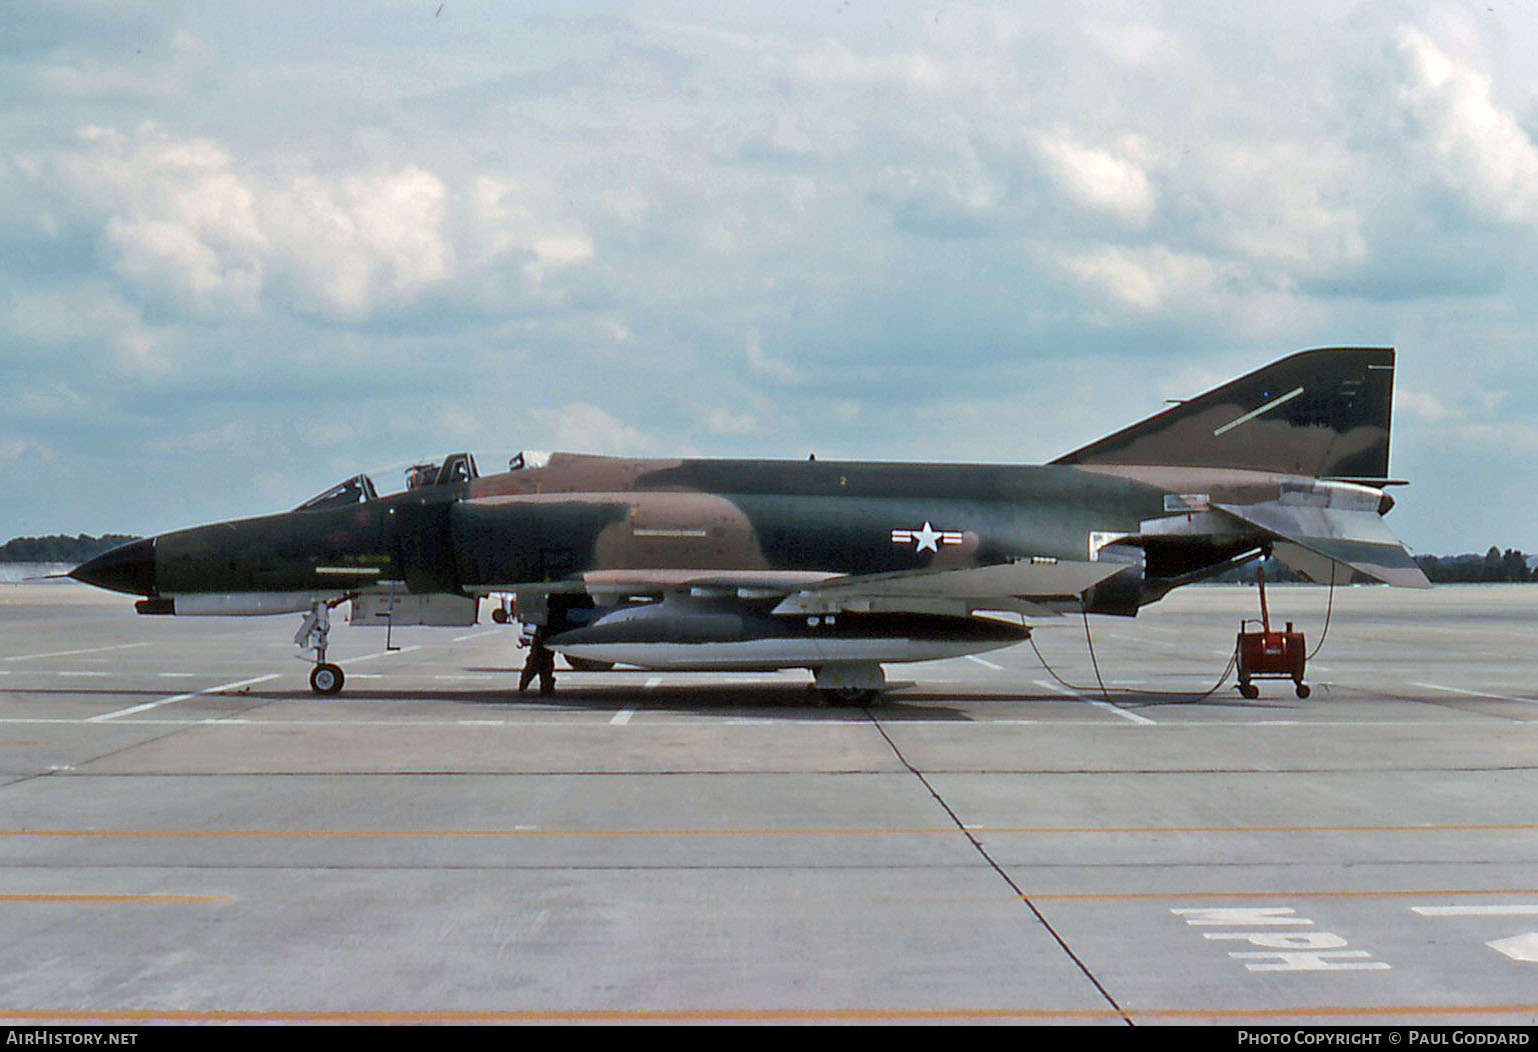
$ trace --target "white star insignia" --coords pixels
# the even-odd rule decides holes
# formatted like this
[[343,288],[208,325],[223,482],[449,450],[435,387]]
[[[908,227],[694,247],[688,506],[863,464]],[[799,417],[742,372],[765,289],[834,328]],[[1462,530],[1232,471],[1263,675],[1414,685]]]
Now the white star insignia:
[[891,543],[904,545],[915,542],[915,552],[929,551],[937,553],[940,544],[955,545],[963,543],[964,537],[962,531],[936,530],[930,521],[926,520],[921,529],[895,529],[891,531]]

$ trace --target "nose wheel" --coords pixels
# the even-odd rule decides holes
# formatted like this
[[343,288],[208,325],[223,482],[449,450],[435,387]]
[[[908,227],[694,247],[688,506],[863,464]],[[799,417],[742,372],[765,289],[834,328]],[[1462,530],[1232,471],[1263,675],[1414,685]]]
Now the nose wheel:
[[293,640],[303,649],[314,650],[315,664],[309,676],[310,688],[317,694],[326,696],[335,695],[342,690],[345,680],[341,667],[326,661],[327,642],[329,633],[329,612],[331,603],[324,601],[315,601]]
[[339,666],[328,663],[319,663],[312,669],[309,679],[311,689],[316,693],[322,695],[335,695],[341,691],[345,681],[344,673]]

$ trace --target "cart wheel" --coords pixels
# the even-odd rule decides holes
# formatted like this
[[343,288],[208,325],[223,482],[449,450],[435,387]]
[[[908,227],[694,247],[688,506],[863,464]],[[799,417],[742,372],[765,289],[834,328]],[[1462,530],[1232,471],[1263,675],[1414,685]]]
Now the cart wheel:
[[1297,697],[1301,699],[1309,698],[1311,692],[1310,687],[1306,684],[1301,682],[1296,685],[1295,692]]
[[1252,700],[1258,698],[1259,694],[1259,688],[1251,683],[1244,683],[1239,686],[1240,693],[1244,698]]

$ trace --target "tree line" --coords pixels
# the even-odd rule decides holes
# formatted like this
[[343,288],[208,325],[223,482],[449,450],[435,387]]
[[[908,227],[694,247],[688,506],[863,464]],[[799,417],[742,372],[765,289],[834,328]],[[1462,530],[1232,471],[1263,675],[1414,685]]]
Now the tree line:
[[97,537],[82,534],[77,536],[57,535],[15,538],[0,546],[0,562],[21,562],[80,563],[114,547],[140,538],[130,535],[108,534]]
[[[1529,567],[1529,557],[1519,549],[1501,549],[1493,545],[1484,555],[1473,553],[1445,556],[1423,555],[1413,558],[1431,583],[1493,583],[1538,581],[1538,568]],[[1268,582],[1281,583],[1307,582],[1305,578],[1275,558],[1264,560],[1264,572]],[[1259,563],[1251,562],[1219,575],[1215,581],[1254,584]],[[1352,573],[1351,583],[1367,583],[1370,579]]]

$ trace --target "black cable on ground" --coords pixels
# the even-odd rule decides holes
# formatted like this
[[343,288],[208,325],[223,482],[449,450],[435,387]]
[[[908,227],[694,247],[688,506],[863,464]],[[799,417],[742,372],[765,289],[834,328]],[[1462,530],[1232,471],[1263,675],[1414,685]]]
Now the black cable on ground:
[[1314,648],[1307,656],[1307,661],[1312,661],[1317,654],[1322,648],[1327,637],[1331,621],[1336,572],[1335,564],[1332,563],[1331,575],[1329,586],[1326,617],[1319,639]]
[[[1097,682],[1097,687],[1082,686],[1070,683],[1057,673],[1046,660],[1036,644],[1033,633],[1027,638],[1044,670],[1058,683],[1068,689],[1082,693],[1090,692],[1096,689],[1109,701],[1110,695],[1099,667],[1087,616],[1087,610],[1081,599],[1081,616],[1083,620],[1088,651]],[[1155,696],[1185,698],[1192,702],[1204,700],[1217,692],[1226,683],[1238,660],[1238,642],[1217,682],[1204,692],[1148,690],[1134,691],[1129,693]],[[1327,637],[1332,618],[1336,571],[1333,564],[1328,593],[1326,617],[1319,639],[1314,648],[1307,656],[1307,661],[1312,661],[1322,648]]]

